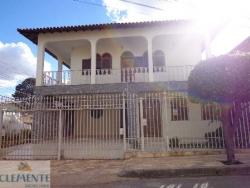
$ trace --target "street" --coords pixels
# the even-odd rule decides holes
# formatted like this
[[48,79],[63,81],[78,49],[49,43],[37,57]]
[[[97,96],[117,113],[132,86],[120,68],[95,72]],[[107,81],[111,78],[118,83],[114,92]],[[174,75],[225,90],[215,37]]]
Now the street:
[[148,179],[136,179],[138,178],[133,179],[117,181],[110,183],[101,184],[83,185],[85,186],[77,185],[70,185],[64,186],[60,185],[60,187],[66,187],[81,188],[85,187],[92,188],[100,188],[98,187],[107,188],[161,188],[249,188],[250,186],[250,177],[248,176],[220,176],[216,177],[205,177],[183,178],[170,178]]

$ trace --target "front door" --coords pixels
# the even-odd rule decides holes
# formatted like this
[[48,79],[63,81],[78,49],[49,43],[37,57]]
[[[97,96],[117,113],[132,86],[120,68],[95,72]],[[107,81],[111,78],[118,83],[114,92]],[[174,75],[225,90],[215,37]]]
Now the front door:
[[143,127],[143,131],[144,137],[162,137],[162,123],[161,110],[160,101],[157,99],[146,99],[142,100],[142,106],[143,114],[142,112],[144,124]]

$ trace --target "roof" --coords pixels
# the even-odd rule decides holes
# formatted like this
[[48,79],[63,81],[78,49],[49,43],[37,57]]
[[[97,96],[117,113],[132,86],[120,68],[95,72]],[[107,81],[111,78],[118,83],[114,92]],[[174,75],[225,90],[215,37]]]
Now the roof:
[[124,29],[133,28],[150,27],[155,26],[166,25],[183,24],[190,23],[190,21],[184,20],[165,20],[163,21],[150,21],[140,22],[120,23],[109,23],[97,24],[83,25],[69,26],[53,27],[33,28],[18,28],[17,31],[24,36],[30,40],[34,43],[37,44],[38,40],[38,35],[41,33],[52,33],[59,32],[86,31],[100,30],[113,29]]
[[231,49],[231,53],[240,52],[244,52],[245,53],[250,52],[250,36],[243,41],[237,46],[232,50]]

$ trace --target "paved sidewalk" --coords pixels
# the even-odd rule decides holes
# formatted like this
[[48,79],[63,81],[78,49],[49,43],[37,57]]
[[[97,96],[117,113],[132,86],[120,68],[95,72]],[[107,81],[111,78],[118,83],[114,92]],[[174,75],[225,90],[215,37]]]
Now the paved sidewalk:
[[219,154],[221,155],[206,155],[183,157],[175,157],[149,158],[134,158],[126,160],[72,160],[52,161],[52,185],[56,187],[67,187],[81,185],[91,185],[125,180],[134,177],[169,177],[177,176],[208,175],[232,175],[232,173],[250,174],[250,154],[241,154],[236,157],[244,164],[236,165],[232,165],[228,166],[221,163],[221,161],[225,160],[225,155]]
[[227,175],[250,175],[250,154],[241,154],[237,155],[237,159],[243,164],[233,165],[225,165],[221,162],[224,161],[226,157],[225,155],[205,155],[185,157],[173,157],[144,159],[142,160],[137,158],[127,162],[125,166],[122,171],[120,171],[118,175],[122,177],[140,177],[144,178],[151,177],[149,178],[170,177],[179,177],[184,176],[188,177],[195,176],[204,176]]
[[96,184],[118,181],[125,178],[118,177],[117,175],[122,168],[125,161],[121,160],[62,160],[60,161],[51,161],[51,167],[52,165],[51,174],[51,179],[52,187],[63,187],[84,186]]

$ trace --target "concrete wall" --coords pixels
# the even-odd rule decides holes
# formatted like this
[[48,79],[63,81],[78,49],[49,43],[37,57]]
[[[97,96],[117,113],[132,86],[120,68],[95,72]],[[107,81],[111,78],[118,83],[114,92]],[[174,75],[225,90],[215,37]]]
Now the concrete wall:
[[[162,35],[156,37],[152,39],[153,43],[153,52],[160,50],[164,52],[167,66],[173,66],[194,65],[198,63],[201,59],[201,39],[195,35]],[[112,75],[99,76],[100,78],[99,80],[97,75],[97,83],[105,83],[120,82],[121,56],[123,52],[128,51],[132,52],[136,56],[142,56],[147,50],[147,39],[142,37],[123,37],[125,38],[100,39],[97,43],[97,53],[101,55],[105,53],[110,53],[112,57]],[[86,84],[90,83],[90,76],[85,76],[81,74],[82,64],[82,59],[89,59],[91,54],[90,49],[90,44],[85,44],[81,47],[74,48],[71,53],[71,70],[73,70],[72,74],[71,85]]]
[[91,110],[87,110],[75,111],[74,118],[74,125],[75,123],[74,130],[74,137],[90,138],[107,139],[119,139],[120,137],[119,133],[121,121],[121,117],[120,110],[116,109],[117,110],[103,109],[103,114],[98,118],[92,117],[91,114]]
[[90,49],[90,43],[83,43],[83,45],[82,47],[74,48],[72,49],[71,54],[71,71],[72,69],[71,78],[71,84],[76,85],[84,83],[90,83],[90,76],[83,76],[82,73],[82,59],[90,59],[91,54]]
[[84,31],[80,31],[74,32],[76,31],[64,32],[44,33],[40,33],[38,37],[38,43],[46,45],[46,44],[51,42],[66,41],[75,41],[84,40],[93,41],[97,41],[101,39],[109,39],[127,37],[132,37],[139,36],[143,37],[147,39],[152,39],[156,36],[163,35],[196,35],[198,40],[199,39],[204,39],[204,35],[202,35],[192,23],[190,24],[180,24],[176,23],[175,25],[167,25],[169,24],[161,25],[157,25],[148,27],[148,26],[137,28],[111,29],[113,28],[102,30]]
[[[213,132],[217,129],[221,127],[221,123],[218,121],[214,121],[212,122],[208,120],[202,120],[201,111],[201,106],[200,104],[192,103],[187,99],[188,103],[187,102],[188,108],[188,120],[184,120],[172,121],[171,118],[171,108],[170,101],[171,99],[167,97],[166,93],[166,98],[162,97],[159,98],[161,107],[161,111],[160,111],[162,119],[162,123],[163,137],[167,139],[172,138],[189,138],[191,142],[192,140],[190,139],[203,139],[205,138],[205,134],[209,132]],[[153,115],[154,116],[157,116],[156,112],[147,115],[154,119]]]
[[198,63],[201,59],[202,49],[202,40],[197,35],[191,34],[187,34],[185,35],[166,35],[156,36],[153,40],[153,52],[157,50],[161,50],[165,53],[166,63],[167,66],[177,66],[190,65],[194,65]]
[[71,85],[66,85],[44,86],[39,86],[35,87],[35,94],[44,96],[49,95],[66,95],[97,94],[102,94],[107,93],[105,94],[116,93],[121,93],[125,92],[132,93],[155,92],[172,91],[176,91],[180,92],[187,91],[187,82],[175,81],[173,82],[153,82],[131,83],[124,83],[102,84],[93,84]]
[[214,121],[212,124],[210,121],[206,120],[201,120],[201,108],[200,104],[196,104],[192,103],[189,102],[188,108],[188,112],[189,118],[187,121],[171,121],[171,114],[170,105],[167,106],[167,117],[168,117],[163,126],[165,126],[164,130],[165,132],[164,133],[165,137],[172,138],[177,137],[181,137],[188,138],[186,137],[193,138],[205,138],[205,133],[214,131],[220,127],[222,123]]

